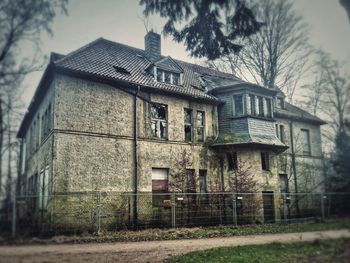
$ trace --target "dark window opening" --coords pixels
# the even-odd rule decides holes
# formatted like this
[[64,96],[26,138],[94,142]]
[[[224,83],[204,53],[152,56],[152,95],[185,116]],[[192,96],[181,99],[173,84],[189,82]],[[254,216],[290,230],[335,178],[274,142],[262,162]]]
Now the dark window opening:
[[266,171],[269,171],[270,170],[269,157],[269,153],[267,152],[261,152],[261,159],[262,169]]
[[158,138],[166,138],[167,136],[167,108],[165,105],[157,104],[152,104],[151,107],[151,124],[152,136]]
[[185,141],[188,142],[192,141],[192,110],[190,109],[184,109],[184,127]]
[[234,98],[234,115],[236,116],[243,115],[243,96],[241,95],[235,95]]
[[231,152],[233,153],[229,153],[227,154],[228,166],[228,170],[232,171],[233,170],[238,170],[238,161],[237,152]]
[[302,148],[303,154],[306,155],[310,155],[311,153],[310,141],[310,137],[309,130],[303,129],[301,129]]
[[205,133],[204,135],[205,129],[205,113],[201,111],[197,111],[197,140],[200,141],[204,141]]
[[271,99],[267,99],[265,100],[266,102],[266,117],[270,117],[271,119],[272,115],[272,106]]
[[264,110],[263,97],[258,97],[258,116],[259,116],[263,117],[264,115]]
[[249,96],[250,100],[250,109],[251,115],[255,116],[256,114],[256,107],[255,96],[253,95],[251,95]]
[[117,72],[122,74],[131,75],[131,73],[126,69],[122,67],[118,66],[113,66],[113,67],[116,71]]
[[280,139],[284,144],[285,141],[285,134],[284,125],[280,125],[279,127]]

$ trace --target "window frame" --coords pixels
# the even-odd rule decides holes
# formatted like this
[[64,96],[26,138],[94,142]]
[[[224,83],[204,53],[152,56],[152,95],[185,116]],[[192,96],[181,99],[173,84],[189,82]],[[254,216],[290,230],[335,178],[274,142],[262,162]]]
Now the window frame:
[[[197,141],[202,142],[206,141],[205,140],[205,120],[206,122],[205,115],[205,111],[198,111],[197,109],[196,116],[196,122],[197,128],[196,126],[197,132]],[[201,113],[202,115],[202,122],[200,125],[199,122],[198,115]],[[199,131],[202,130],[202,138],[199,137]]]
[[235,150],[235,152],[230,152],[226,154],[228,163],[228,170],[231,171],[237,171],[238,169],[238,154]]
[[[184,141],[187,142],[192,142],[193,140],[193,110],[188,108],[184,108]],[[190,130],[190,139],[188,140],[186,136],[186,128],[189,128]],[[186,122],[186,112],[188,112],[190,117],[190,122]]]
[[[308,129],[301,129],[302,148],[302,154],[307,156],[311,156],[311,147],[310,130]],[[304,131],[305,132],[307,137],[306,138],[306,144],[305,143],[303,135]],[[307,151],[303,150],[305,149],[305,145],[307,146],[308,150]]]
[[261,167],[263,171],[270,171],[270,159],[269,152],[265,151],[262,151],[261,154]]
[[[164,104],[156,103],[150,103],[150,110],[151,130],[152,138],[156,138],[159,139],[164,140],[168,139],[168,106]],[[152,114],[152,107],[156,106],[165,107],[165,119],[154,118]],[[157,135],[154,134],[153,127],[153,123],[155,122],[156,124],[156,131],[157,131],[159,127],[159,134]],[[165,133],[164,137],[161,136],[162,132],[161,125],[162,123],[165,124],[165,128],[164,133]],[[159,122],[159,126],[158,124]]]
[[[237,117],[242,116],[246,115],[245,114],[244,105],[244,94],[234,94],[232,97],[232,104],[233,116]],[[242,113],[238,114],[237,111],[236,105],[237,107],[236,99],[237,97],[241,97]]]
[[[156,81],[157,82],[169,84],[173,85],[180,86],[182,85],[181,80],[181,73],[171,72],[173,71],[166,70],[159,68],[155,67],[154,74],[155,75],[154,78]],[[174,82],[174,77],[176,75],[178,80],[178,84]],[[169,81],[166,81],[166,74],[169,74]],[[159,81],[158,77],[161,76]]]

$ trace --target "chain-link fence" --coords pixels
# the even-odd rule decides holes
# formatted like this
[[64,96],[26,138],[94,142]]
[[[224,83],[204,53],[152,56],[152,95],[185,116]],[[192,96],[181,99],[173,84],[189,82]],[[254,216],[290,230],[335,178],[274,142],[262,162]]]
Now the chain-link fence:
[[13,235],[66,234],[90,233],[104,231],[117,231],[123,229],[165,228],[200,226],[208,226],[228,224],[236,225],[257,224],[281,222],[300,222],[310,219],[319,218],[323,219],[333,216],[341,216],[350,214],[350,193],[285,193],[277,194],[272,192],[252,193],[167,193],[163,194],[141,193],[136,194],[113,192],[80,192],[74,193],[57,194],[48,196],[37,195],[17,196],[11,206],[6,209],[6,216],[0,216],[2,227],[0,231],[7,231]]

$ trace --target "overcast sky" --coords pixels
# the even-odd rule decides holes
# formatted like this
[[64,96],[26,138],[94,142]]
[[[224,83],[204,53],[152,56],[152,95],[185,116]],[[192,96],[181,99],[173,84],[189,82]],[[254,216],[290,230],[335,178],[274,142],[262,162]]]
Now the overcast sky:
[[[146,32],[143,23],[138,17],[142,17],[142,9],[138,4],[138,0],[70,0],[68,7],[68,16],[62,15],[58,15],[55,20],[52,27],[54,36],[50,37],[43,35],[41,45],[42,52],[48,55],[51,51],[66,54],[100,37],[119,42],[140,48],[144,48],[144,36]],[[350,25],[349,20],[345,11],[339,3],[339,0],[294,0],[296,9],[303,15],[305,20],[309,25],[311,42],[316,47],[321,48],[330,53],[336,59],[344,61],[350,61]],[[196,62],[188,56],[183,45],[175,43],[170,38],[164,39],[162,36],[162,54],[183,60]],[[24,83],[25,92],[23,94],[23,99],[27,106],[31,99],[43,72],[37,72],[29,75],[26,79]],[[156,16],[149,19],[149,27],[160,33],[162,26],[162,20]],[[22,48],[24,52],[31,53],[30,46]]]

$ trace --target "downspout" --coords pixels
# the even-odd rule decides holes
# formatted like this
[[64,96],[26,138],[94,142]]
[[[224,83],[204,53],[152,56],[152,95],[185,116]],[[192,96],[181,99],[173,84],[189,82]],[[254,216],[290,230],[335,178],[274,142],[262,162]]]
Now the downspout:
[[133,213],[134,217],[133,218],[133,222],[134,228],[137,228],[138,216],[138,153],[137,149],[138,145],[138,141],[137,128],[138,128],[137,123],[137,100],[138,94],[140,90],[140,86],[138,86],[137,89],[136,93],[134,95],[134,101],[133,118],[134,124],[133,122],[134,132],[133,130],[134,138],[134,192]]
[[293,123],[291,120],[289,124],[290,132],[291,149],[292,167],[293,171],[293,175],[294,183],[295,193],[296,209],[298,217],[300,216],[299,202],[298,191],[297,175],[296,168],[296,162],[294,145],[293,128]]

